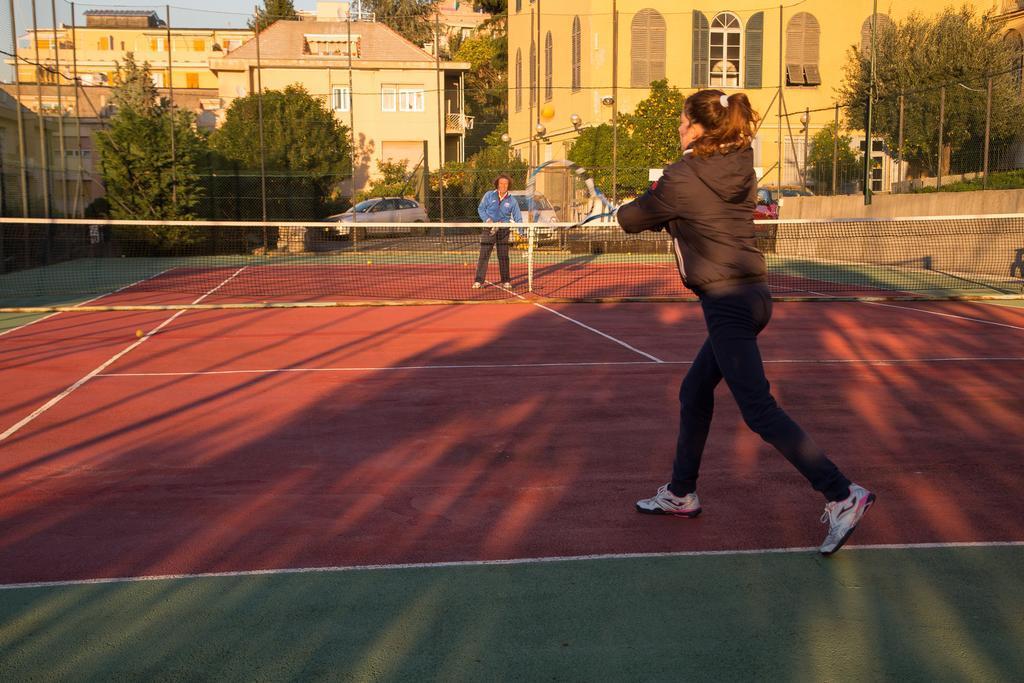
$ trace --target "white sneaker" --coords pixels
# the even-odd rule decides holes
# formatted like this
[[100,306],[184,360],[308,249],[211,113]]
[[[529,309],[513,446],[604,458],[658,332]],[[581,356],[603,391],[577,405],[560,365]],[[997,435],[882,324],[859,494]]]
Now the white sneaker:
[[667,514],[692,518],[700,515],[701,507],[697,494],[693,492],[681,497],[674,495],[668,488],[668,484],[660,487],[654,497],[637,501],[636,506],[637,511],[648,514]]
[[473,289],[479,289],[482,287],[482,283],[480,282],[474,282],[472,286]]
[[511,290],[512,286],[510,282],[503,282],[501,285],[504,289]]
[[827,503],[820,522],[829,524],[828,533],[820,548],[821,555],[830,555],[840,549],[850,536],[865,513],[875,500],[876,496],[871,492],[856,484],[851,484],[849,496],[845,500]]

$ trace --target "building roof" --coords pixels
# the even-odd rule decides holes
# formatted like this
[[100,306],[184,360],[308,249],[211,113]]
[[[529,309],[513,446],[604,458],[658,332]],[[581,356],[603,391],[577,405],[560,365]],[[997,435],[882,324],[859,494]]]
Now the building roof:
[[142,17],[157,16],[155,11],[151,10],[115,10],[105,9],[103,10],[94,9],[83,12],[84,16],[140,16]]
[[[261,33],[260,46],[260,58],[267,60],[309,59],[319,57],[304,52],[305,34],[348,36],[349,23],[343,22],[316,22],[279,20]],[[360,61],[400,61],[405,62],[426,61],[433,62],[435,58],[429,53],[418,47],[385,25],[377,22],[351,22],[351,34],[360,38]],[[256,60],[256,44],[254,39],[249,39],[245,44],[229,53],[225,58]]]

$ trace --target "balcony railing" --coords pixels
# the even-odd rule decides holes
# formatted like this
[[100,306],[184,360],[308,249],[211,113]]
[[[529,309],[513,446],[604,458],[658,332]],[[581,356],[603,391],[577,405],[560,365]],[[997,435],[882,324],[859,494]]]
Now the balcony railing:
[[472,129],[474,124],[474,117],[459,113],[448,113],[446,116],[446,133],[452,133],[461,134],[468,130]]

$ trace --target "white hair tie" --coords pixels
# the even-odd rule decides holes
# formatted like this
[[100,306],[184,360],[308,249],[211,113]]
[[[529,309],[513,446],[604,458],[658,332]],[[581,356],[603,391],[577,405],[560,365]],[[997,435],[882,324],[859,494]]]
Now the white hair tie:
[[729,99],[728,95],[723,94],[720,98],[720,100],[719,101],[722,107],[727,109],[729,106]]

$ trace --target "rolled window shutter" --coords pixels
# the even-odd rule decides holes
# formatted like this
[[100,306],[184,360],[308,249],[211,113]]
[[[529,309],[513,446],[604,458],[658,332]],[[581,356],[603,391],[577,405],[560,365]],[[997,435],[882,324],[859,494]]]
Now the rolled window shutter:
[[747,23],[745,31],[745,45],[744,88],[762,88],[763,47],[763,36],[764,12],[758,12],[751,16]]
[[581,29],[579,17],[575,17],[572,26],[572,36],[571,41],[572,45],[571,60],[572,76],[571,74],[572,91],[579,91],[581,88]]
[[707,17],[699,11],[693,10],[692,47],[692,72],[691,87],[706,87],[708,83],[710,40],[710,27]]

